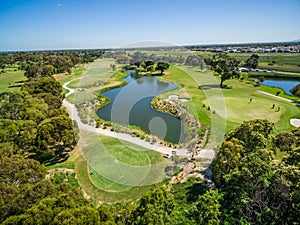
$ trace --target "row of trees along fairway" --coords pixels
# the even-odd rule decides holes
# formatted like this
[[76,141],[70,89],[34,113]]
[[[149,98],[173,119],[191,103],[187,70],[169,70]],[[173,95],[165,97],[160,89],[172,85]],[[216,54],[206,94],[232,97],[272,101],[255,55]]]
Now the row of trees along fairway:
[[235,58],[230,56],[226,53],[220,53],[215,55],[211,58],[205,58],[205,62],[211,67],[211,69],[215,71],[216,73],[221,75],[221,79],[220,86],[222,88],[224,87],[223,83],[224,81],[234,77],[240,78],[240,74],[238,70],[238,66],[246,66],[247,68],[251,68],[255,69],[258,65],[258,61],[259,57],[257,54],[254,54],[247,59],[246,62],[241,62],[239,61]]
[[71,73],[74,66],[79,64],[92,62],[103,54],[103,50],[62,50],[60,51],[47,51],[25,52],[4,52],[0,53],[0,65],[1,73],[5,73],[5,68],[13,67],[13,66],[17,69],[25,71],[25,76],[29,78],[31,77],[44,76],[50,76],[56,73],[61,73],[66,72]]

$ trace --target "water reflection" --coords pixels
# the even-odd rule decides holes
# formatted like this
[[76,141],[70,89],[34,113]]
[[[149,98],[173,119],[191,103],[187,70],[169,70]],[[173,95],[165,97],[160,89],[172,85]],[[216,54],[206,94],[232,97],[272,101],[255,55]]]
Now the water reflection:
[[178,87],[176,84],[159,81],[156,77],[150,76],[138,76],[132,71],[128,71],[129,76],[124,80],[128,82],[126,86],[110,90],[103,94],[111,99],[111,103],[97,112],[97,115],[102,119],[122,124],[137,126],[150,133],[168,141],[175,143],[182,142],[184,138],[182,123],[179,119],[171,115],[156,111],[151,108],[151,101],[153,98],[161,93]]

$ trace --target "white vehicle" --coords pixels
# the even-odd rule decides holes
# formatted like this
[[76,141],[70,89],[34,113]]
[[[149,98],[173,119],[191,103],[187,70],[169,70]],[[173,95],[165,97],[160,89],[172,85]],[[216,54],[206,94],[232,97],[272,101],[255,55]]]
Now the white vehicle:
[[167,153],[167,154],[164,155],[165,158],[171,158],[171,155]]

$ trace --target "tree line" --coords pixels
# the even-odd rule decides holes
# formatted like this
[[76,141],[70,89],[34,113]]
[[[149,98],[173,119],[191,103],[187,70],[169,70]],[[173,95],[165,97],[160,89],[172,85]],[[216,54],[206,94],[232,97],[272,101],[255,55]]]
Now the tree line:
[[206,64],[210,66],[210,68],[218,74],[222,76],[221,77],[220,87],[222,88],[226,87],[222,84],[227,80],[233,78],[240,78],[240,74],[238,70],[239,65],[240,66],[244,66],[248,68],[252,68],[255,69],[258,65],[259,56],[256,54],[252,54],[245,62],[241,62],[235,58],[230,56],[226,53],[219,53],[210,58],[206,58],[204,59]]
[[5,72],[5,68],[15,66],[19,69],[25,71],[25,76],[29,78],[40,76],[50,76],[56,73],[61,73],[66,72],[71,73],[74,66],[78,64],[92,62],[96,59],[100,57],[105,52],[101,50],[65,50],[63,51],[47,51],[25,52],[8,52],[0,53],[0,68],[2,73]]
[[147,62],[162,62],[170,64],[182,64],[190,66],[200,66],[203,70],[206,66],[204,60],[202,57],[195,55],[190,55],[186,57],[181,54],[174,56],[171,55],[166,53],[162,55],[154,54],[156,53],[149,54],[142,52],[137,51],[132,54],[125,51],[109,51],[102,55],[102,57],[105,57],[112,58],[116,59],[116,62],[122,64],[130,64],[132,65],[136,63]]

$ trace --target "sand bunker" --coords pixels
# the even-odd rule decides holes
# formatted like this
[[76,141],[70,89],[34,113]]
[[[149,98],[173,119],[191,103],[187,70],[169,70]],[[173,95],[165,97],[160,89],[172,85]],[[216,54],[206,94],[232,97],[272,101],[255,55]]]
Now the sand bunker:
[[300,119],[296,118],[292,118],[291,120],[290,118],[290,124],[298,128],[299,126],[300,128]]

